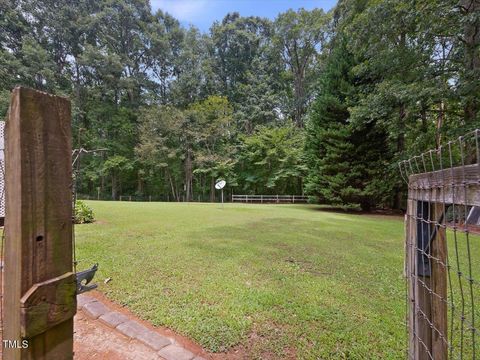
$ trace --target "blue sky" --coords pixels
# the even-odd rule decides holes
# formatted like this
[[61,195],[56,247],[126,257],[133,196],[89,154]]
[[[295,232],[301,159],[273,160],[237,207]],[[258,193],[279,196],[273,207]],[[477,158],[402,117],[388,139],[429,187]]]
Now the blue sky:
[[336,0],[237,0],[151,0],[152,8],[155,11],[160,8],[169,13],[181,21],[183,25],[187,26],[191,23],[204,32],[208,30],[212,23],[216,20],[220,20],[229,12],[237,11],[243,16],[247,16],[254,15],[274,19],[278,13],[282,12],[291,8],[295,10],[302,7],[306,9],[322,8],[326,11],[330,10],[336,3]]

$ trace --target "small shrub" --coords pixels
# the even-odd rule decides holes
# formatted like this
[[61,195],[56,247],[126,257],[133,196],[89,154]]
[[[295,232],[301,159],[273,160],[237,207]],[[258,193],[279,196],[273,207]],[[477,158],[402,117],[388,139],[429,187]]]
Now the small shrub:
[[77,224],[90,223],[94,221],[94,215],[93,211],[84,201],[78,200],[75,203],[74,219],[74,223]]

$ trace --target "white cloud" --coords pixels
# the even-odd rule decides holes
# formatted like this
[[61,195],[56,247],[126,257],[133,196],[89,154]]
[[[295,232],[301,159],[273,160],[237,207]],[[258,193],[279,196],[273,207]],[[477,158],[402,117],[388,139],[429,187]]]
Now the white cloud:
[[201,17],[207,12],[209,3],[207,0],[152,0],[151,3],[154,10],[160,9],[169,13],[179,20],[188,22]]

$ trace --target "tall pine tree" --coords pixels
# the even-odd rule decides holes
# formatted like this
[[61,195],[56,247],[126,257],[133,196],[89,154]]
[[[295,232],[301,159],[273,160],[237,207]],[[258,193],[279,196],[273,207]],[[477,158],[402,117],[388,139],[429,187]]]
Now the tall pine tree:
[[332,49],[327,59],[324,71],[319,82],[318,95],[312,106],[307,124],[306,157],[309,170],[305,185],[306,193],[316,197],[319,202],[335,206],[368,210],[373,207],[383,205],[388,198],[388,184],[385,185],[380,181],[383,177],[381,173],[385,167],[385,162],[388,158],[387,146],[384,133],[373,123],[367,123],[360,126],[351,123],[349,109],[355,102],[357,90],[355,84],[358,80],[352,76],[352,69],[354,65],[354,58],[348,50],[346,41],[341,32],[332,43]]
[[347,97],[352,88],[349,72],[351,68],[351,57],[347,52],[345,41],[340,40],[343,46],[333,46],[325,68],[319,82],[318,96],[312,106],[306,126],[306,157],[309,170],[305,185],[307,194],[316,196],[320,202],[338,206],[346,204],[346,193],[348,186],[352,179],[349,169],[349,155],[353,150],[352,144],[348,142],[349,132],[347,121],[349,117],[347,102]]

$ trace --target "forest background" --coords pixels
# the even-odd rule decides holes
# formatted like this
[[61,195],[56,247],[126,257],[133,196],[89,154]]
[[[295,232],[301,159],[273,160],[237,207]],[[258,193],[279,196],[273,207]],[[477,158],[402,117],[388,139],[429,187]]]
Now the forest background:
[[313,201],[348,208],[401,208],[406,193],[397,165],[398,161],[430,148],[438,148],[448,140],[479,127],[480,87],[480,0],[340,0],[334,9],[326,13],[322,9],[289,11],[279,14],[274,20],[231,13],[213,24],[208,32],[201,32],[193,26],[186,27],[162,9],[153,13],[148,0],[77,0],[73,1],[35,0],[0,0],[0,117],[4,117],[8,109],[10,91],[17,85],[25,85],[72,99],[74,148],[103,149],[82,159],[80,194],[112,199],[130,195],[174,201],[217,201],[214,186],[219,178],[227,180],[227,194],[308,194]]

